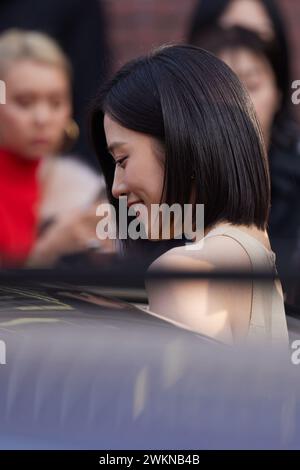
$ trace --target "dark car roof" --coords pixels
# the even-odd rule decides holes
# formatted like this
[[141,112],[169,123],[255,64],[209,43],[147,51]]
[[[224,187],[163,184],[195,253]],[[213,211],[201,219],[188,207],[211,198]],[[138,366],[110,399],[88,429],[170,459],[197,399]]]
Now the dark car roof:
[[217,342],[178,327],[166,321],[139,310],[123,301],[100,295],[95,287],[39,283],[16,285],[11,283],[0,287],[0,339],[6,343],[6,365],[0,365],[0,447],[4,449],[188,449],[239,448],[294,448],[299,446],[294,424],[299,418],[300,376],[295,367],[291,370],[289,357],[277,357],[274,352],[258,350],[251,354],[238,348],[229,348]]

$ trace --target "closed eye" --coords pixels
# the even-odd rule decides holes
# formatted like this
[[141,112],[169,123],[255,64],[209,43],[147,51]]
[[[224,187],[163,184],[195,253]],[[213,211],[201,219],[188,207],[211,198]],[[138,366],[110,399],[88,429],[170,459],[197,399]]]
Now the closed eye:
[[123,157],[115,161],[115,165],[122,166],[123,163],[127,160],[128,156],[124,156],[126,157]]

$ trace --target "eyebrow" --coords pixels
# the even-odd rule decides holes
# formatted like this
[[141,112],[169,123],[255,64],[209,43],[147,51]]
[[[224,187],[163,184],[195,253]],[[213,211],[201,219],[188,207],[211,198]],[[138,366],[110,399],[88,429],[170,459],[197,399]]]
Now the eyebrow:
[[112,145],[107,146],[107,150],[109,153],[113,153],[117,148],[122,146],[126,144],[125,142],[115,142],[111,144]]

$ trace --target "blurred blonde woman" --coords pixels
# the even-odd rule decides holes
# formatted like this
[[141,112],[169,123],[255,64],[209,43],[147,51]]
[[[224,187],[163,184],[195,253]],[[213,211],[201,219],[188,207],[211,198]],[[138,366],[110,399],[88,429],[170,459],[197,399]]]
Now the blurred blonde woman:
[[[23,265],[36,245],[40,213],[45,219],[49,214],[48,207],[54,204],[49,198],[53,197],[53,177],[58,178],[57,170],[53,172],[53,164],[56,160],[48,158],[47,165],[44,158],[58,154],[64,149],[67,141],[74,139],[77,127],[72,119],[71,86],[71,68],[68,60],[55,41],[41,33],[18,30],[9,30],[0,36],[0,77],[6,88],[5,104],[0,105],[0,178],[1,182],[0,215],[2,223],[0,234],[0,265]],[[77,167],[70,163],[66,173],[66,165],[63,166],[64,174],[64,184],[56,185],[56,197],[55,204],[59,208],[67,190],[71,185],[73,167],[76,174],[78,173]],[[86,188],[92,187],[95,194],[100,179],[91,173],[86,184],[86,174],[83,182]],[[83,191],[79,184],[77,188],[81,198]],[[83,198],[87,205],[88,200]]]

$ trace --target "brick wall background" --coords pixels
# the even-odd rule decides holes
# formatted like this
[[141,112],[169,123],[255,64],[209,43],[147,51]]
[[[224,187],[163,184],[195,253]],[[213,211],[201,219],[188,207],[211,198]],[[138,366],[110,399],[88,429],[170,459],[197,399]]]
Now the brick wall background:
[[103,0],[107,15],[107,28],[110,42],[114,56],[114,65],[116,69],[127,60],[142,54],[154,47],[169,42],[174,42],[183,41],[187,23],[195,4],[195,0]]
[[[185,36],[186,28],[190,17],[198,0],[102,0],[107,16],[107,27],[109,39],[114,56],[113,65],[115,70],[126,61],[148,51],[155,46],[165,43],[182,41]],[[285,20],[290,44],[292,60],[292,79],[300,79],[300,0],[278,0]],[[297,113],[300,115],[300,108]]]

